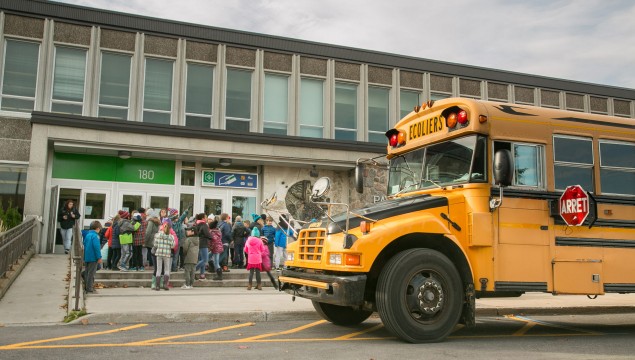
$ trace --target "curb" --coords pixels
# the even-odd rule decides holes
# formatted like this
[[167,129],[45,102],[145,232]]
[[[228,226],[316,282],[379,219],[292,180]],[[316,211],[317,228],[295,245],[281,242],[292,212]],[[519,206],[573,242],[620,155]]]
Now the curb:
[[[221,322],[258,322],[304,320],[318,320],[322,318],[313,310],[305,311],[264,311],[197,313],[167,313],[145,312],[132,314],[128,313],[95,313],[87,315],[68,323],[67,325],[108,324],[147,323],[198,323]],[[635,306],[596,306],[594,307],[533,308],[485,308],[477,309],[476,316],[533,315],[575,315],[612,314],[635,313]],[[379,317],[375,312],[371,317]]]
[[67,324],[68,325],[104,324],[145,323],[198,323],[221,322],[256,322],[279,321],[302,320],[314,320],[321,319],[317,312],[312,311],[257,311],[217,313],[162,313],[146,312],[133,314],[127,313],[114,314],[112,313],[96,313],[87,315],[72,321]]

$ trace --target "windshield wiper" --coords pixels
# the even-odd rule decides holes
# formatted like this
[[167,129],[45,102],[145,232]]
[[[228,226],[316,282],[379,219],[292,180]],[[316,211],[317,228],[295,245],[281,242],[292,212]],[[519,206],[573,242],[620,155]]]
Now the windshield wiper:
[[438,183],[430,179],[422,179],[422,182],[429,182],[436,186],[437,187],[441,189],[445,189],[446,188],[442,186]]

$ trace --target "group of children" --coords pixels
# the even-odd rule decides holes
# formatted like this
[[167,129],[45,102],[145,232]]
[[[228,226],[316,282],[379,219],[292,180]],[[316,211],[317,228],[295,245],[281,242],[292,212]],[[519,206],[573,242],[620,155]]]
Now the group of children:
[[[86,270],[93,275],[86,278],[85,290],[94,292],[93,285],[94,274],[105,257],[105,269],[124,271],[143,270],[149,264],[153,265],[152,286],[154,290],[169,289],[170,271],[174,272],[178,267],[176,260],[180,257],[180,264],[185,272],[185,282],[182,289],[192,289],[195,279],[205,280],[206,266],[209,262],[209,271],[215,273],[214,280],[222,280],[222,271],[229,271],[226,266],[229,255],[229,242],[234,242],[240,236],[243,240],[243,245],[234,247],[233,265],[243,267],[242,260],[246,260],[246,267],[249,272],[249,290],[253,289],[253,275],[256,274],[256,288],[262,290],[261,271],[266,272],[275,288],[279,287],[271,272],[273,259],[276,264],[275,268],[280,269],[286,257],[286,249],[287,237],[293,235],[286,217],[280,219],[280,227],[272,227],[273,219],[264,215],[253,214],[253,226],[246,221],[243,225],[238,216],[232,229],[227,214],[222,214],[219,221],[218,216],[199,214],[188,224],[187,209],[180,217],[177,210],[169,208],[157,212],[152,209],[139,209],[131,214],[124,210],[119,210],[116,216],[103,227],[98,221],[91,223],[91,229],[84,237],[85,250],[88,241],[91,251],[85,251]],[[108,254],[102,252],[107,242]],[[276,257],[272,259],[274,245]],[[220,231],[229,233],[229,238]],[[93,243],[97,238],[97,248]]]

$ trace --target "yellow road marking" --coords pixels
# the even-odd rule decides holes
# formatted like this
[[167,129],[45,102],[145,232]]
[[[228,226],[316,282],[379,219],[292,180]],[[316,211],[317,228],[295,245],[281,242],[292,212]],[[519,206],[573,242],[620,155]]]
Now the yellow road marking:
[[[570,331],[579,332],[591,335],[603,335],[602,333],[578,328],[570,327],[559,325],[537,320],[533,320],[522,316],[506,315],[504,316],[509,319],[528,323],[532,323],[548,327],[566,330]],[[523,330],[522,328],[519,332]]]
[[383,324],[379,324],[370,328],[360,331],[352,333],[332,339],[333,340],[348,340],[354,337],[377,330],[383,327]]
[[98,332],[89,333],[85,333],[55,338],[26,342],[13,344],[0,347],[0,349],[9,349],[23,347],[28,345],[39,344],[41,343],[57,341],[73,339],[113,333],[124,331],[131,330],[142,327],[147,326],[147,324],[139,324],[135,325],[121,328],[104,331]]
[[523,336],[532,328],[536,325],[538,324],[534,322],[527,322],[522,328],[513,334],[511,335],[514,336]]
[[326,320],[320,320],[315,322],[298,327],[288,330],[280,332],[270,333],[255,336],[247,338],[234,340],[237,342],[241,342],[261,339],[263,338],[275,336],[280,335],[284,335],[293,333],[298,332],[311,327],[326,323]]
[[194,333],[185,334],[166,337],[153,339],[142,341],[127,343],[127,345],[141,345],[160,342],[164,342],[170,340],[193,336],[197,336],[209,334],[248,326],[254,326],[256,323],[250,322],[247,323],[208,330],[203,331]]

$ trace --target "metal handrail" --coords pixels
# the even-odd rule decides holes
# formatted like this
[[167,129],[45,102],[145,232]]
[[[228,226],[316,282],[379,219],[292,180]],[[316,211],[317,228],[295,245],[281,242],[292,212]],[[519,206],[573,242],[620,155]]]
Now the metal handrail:
[[7,271],[11,270],[11,266],[16,263],[18,259],[26,253],[28,249],[33,246],[32,234],[36,224],[36,218],[31,218],[26,220],[21,224],[3,233],[0,233],[0,277],[4,277]]
[[75,267],[75,301],[74,310],[79,312],[80,292],[83,287],[83,280],[81,274],[83,267],[84,250],[83,247],[83,238],[79,224],[82,222],[75,221],[75,225],[73,227],[73,236],[72,257]]

